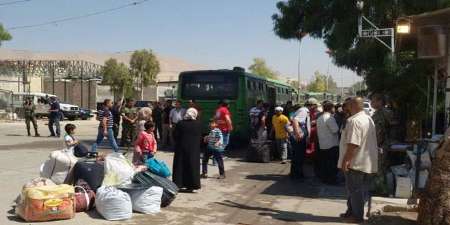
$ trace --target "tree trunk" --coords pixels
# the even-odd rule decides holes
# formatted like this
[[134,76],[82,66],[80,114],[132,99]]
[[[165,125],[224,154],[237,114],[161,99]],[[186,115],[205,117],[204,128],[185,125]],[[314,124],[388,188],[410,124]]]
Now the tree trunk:
[[418,224],[423,225],[450,225],[450,129],[448,129],[444,137],[444,142],[439,147],[436,153],[436,158],[434,159],[429,179],[426,186],[425,191],[421,197],[419,205],[419,209]]

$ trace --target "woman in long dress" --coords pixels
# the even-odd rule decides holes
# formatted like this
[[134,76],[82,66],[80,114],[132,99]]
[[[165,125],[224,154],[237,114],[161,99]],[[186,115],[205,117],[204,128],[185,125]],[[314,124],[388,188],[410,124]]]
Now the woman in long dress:
[[197,120],[198,113],[196,109],[192,108],[188,108],[184,117],[184,120],[177,123],[174,133],[175,145],[175,150],[173,166],[173,182],[181,189],[188,192],[193,192],[196,190],[201,188],[200,181],[200,148],[202,129],[201,122]]

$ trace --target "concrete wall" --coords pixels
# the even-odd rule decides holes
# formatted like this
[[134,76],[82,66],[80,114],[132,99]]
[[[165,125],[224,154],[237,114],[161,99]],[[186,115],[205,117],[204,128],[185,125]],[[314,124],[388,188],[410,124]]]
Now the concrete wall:
[[55,88],[53,93],[53,83],[50,79],[46,79],[44,83],[44,92],[47,93],[54,94],[58,96],[61,102],[77,105],[80,107],[85,108],[96,109],[97,97],[97,83],[94,81],[88,82],[90,81],[83,81],[83,86],[81,86],[81,82],[78,80],[74,81],[70,80],[62,81],[54,81]]

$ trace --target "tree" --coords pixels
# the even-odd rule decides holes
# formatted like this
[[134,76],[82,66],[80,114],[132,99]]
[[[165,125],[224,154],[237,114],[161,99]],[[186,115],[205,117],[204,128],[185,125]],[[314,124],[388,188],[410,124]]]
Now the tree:
[[308,91],[315,92],[324,92],[335,93],[337,89],[337,85],[335,81],[333,80],[332,76],[322,74],[318,71],[316,71],[314,75],[314,81],[308,84],[307,89]]
[[7,41],[12,39],[12,37],[4,28],[2,24],[0,24],[0,45],[1,47],[2,41]]
[[269,67],[267,66],[266,61],[262,58],[254,58],[253,60],[253,64],[248,67],[248,69],[254,74],[263,77],[263,78],[278,79],[279,75],[276,71],[274,71]]
[[[424,110],[426,102],[426,96],[422,90],[426,90],[426,74],[431,74],[433,69],[430,63],[415,58],[416,50],[416,45],[405,43],[403,52],[396,55],[396,61],[392,60],[390,51],[374,39],[358,39],[357,20],[360,12],[355,5],[355,1],[329,0],[290,0],[277,2],[278,13],[273,15],[274,25],[274,32],[282,39],[299,39],[303,33],[308,33],[309,37],[322,39],[330,51],[330,55],[336,65],[347,68],[364,77],[369,91],[385,93],[394,101],[400,104],[400,114],[408,116],[405,120],[422,120],[425,116]],[[365,1],[365,6],[363,12],[366,17],[379,27],[394,27],[396,19],[400,16],[417,14],[450,6],[450,1],[434,0],[427,1],[419,0],[390,0],[388,1]],[[416,99],[413,103],[407,99]]]
[[144,49],[145,50],[138,50],[133,53],[131,57],[130,62],[131,73],[135,80],[138,85],[139,83],[140,91],[140,95],[142,101],[143,99],[143,94],[144,88],[151,84],[155,84],[157,75],[160,71],[160,65],[158,60],[156,56],[154,55],[152,50],[148,50]]
[[101,74],[103,75],[103,79],[102,83],[110,86],[111,90],[115,95],[119,95],[123,97],[132,97],[134,92],[133,87],[133,79],[130,74],[128,67],[123,63],[118,63],[116,59],[111,58],[106,61],[104,66],[102,69]]
[[[278,14],[273,15],[275,34],[284,39],[298,39],[298,33],[307,33],[313,38],[323,39],[330,52],[335,64],[352,70],[364,77],[369,91],[387,94],[397,108],[398,114],[403,116],[398,120],[403,122],[406,131],[406,124],[413,122],[420,128],[420,121],[426,117],[427,75],[433,73],[433,64],[416,58],[417,50],[415,43],[405,43],[402,47],[402,51],[397,53],[395,61],[391,58],[389,50],[373,39],[358,39],[357,20],[360,12],[355,6],[355,1],[333,0],[289,0],[277,2]],[[387,0],[385,1],[365,1],[363,12],[366,17],[379,27],[395,27],[396,19],[401,16],[413,15],[444,8],[450,6],[450,1],[434,0]],[[448,194],[450,171],[450,154],[441,154],[445,159],[442,167],[448,168],[437,175],[443,179],[430,179],[427,185],[427,194],[423,196],[419,210],[419,222],[423,225],[450,225],[450,207],[448,207]],[[430,176],[434,177],[437,170],[432,170]],[[441,186],[448,189],[442,190]]]

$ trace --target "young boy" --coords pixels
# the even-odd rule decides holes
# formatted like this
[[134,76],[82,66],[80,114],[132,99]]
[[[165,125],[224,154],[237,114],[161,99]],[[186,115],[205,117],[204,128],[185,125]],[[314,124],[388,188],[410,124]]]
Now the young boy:
[[154,136],[154,130],[155,124],[151,121],[147,121],[144,125],[145,130],[140,132],[135,143],[135,149],[133,157],[133,164],[136,165],[140,165],[145,164],[146,159],[152,158],[155,154],[157,150],[157,144],[156,140]]
[[65,128],[66,135],[65,133],[64,138],[66,149],[67,149],[73,152],[74,151],[74,147],[79,144],[79,141],[74,137],[76,126],[73,124],[69,124],[66,124],[64,130]]
[[219,175],[218,179],[225,179],[225,175],[224,164],[222,156],[223,149],[224,151],[223,136],[221,131],[217,126],[217,124],[215,120],[210,120],[210,128],[211,130],[208,136],[206,136],[204,140],[207,145],[207,149],[202,159],[202,173],[201,177],[203,178],[207,178],[208,177],[207,173],[207,164],[210,157],[213,156],[219,168],[219,172],[220,176]]

